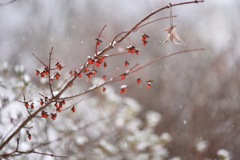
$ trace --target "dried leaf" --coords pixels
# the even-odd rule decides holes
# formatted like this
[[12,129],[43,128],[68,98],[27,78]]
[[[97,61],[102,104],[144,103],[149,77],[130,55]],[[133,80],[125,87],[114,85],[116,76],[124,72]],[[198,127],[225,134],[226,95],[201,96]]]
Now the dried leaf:
[[168,43],[166,42],[170,41],[175,44],[180,45],[184,45],[184,43],[178,35],[175,28],[176,28],[176,25],[172,26],[170,26],[170,27],[163,30],[164,31],[168,32],[167,36],[164,42],[164,43]]

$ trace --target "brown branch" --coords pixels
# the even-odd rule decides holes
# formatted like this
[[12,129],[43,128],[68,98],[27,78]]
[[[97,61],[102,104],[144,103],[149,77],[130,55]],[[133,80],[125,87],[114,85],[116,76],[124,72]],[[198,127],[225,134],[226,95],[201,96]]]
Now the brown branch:
[[50,91],[51,92],[51,96],[54,97],[53,92],[51,81],[51,60],[53,48],[52,46],[50,53],[49,54],[49,74],[48,78]]
[[23,121],[13,133],[0,145],[0,150],[2,150],[5,145],[8,144],[11,139],[23,128],[24,128],[25,125],[36,116],[37,116],[38,112],[39,113],[44,109],[50,104],[51,104],[53,100],[52,98],[42,107],[41,107],[38,109],[33,113],[25,120]]
[[177,52],[167,55],[166,55],[162,57],[157,58],[147,63],[146,64],[139,67],[130,71],[129,73],[133,73],[138,71],[148,66],[158,62],[164,59],[174,56],[179,54],[188,53],[196,51],[201,51],[205,49],[203,48],[198,49],[186,50]]
[[55,154],[40,152],[36,151],[33,149],[26,151],[20,151],[19,148],[20,139],[18,136],[17,141],[17,145],[14,151],[0,155],[0,159],[1,157],[6,159],[7,158],[12,157],[19,156],[23,154],[38,154],[46,156],[48,156],[60,158],[68,158],[67,156],[55,155]]
[[114,117],[117,112],[118,114],[118,112],[122,107],[123,109],[123,103],[122,103],[118,105],[117,105],[116,109],[107,117],[103,117],[99,118],[98,119],[91,122],[90,122],[82,127],[81,127],[76,130],[70,131],[67,133],[66,133],[62,136],[50,141],[39,144],[33,147],[34,148],[38,148],[44,146],[46,146],[54,142],[60,141],[68,137],[68,136],[72,136],[78,134],[80,131],[85,129],[97,123],[98,122],[99,122],[109,119],[113,118],[113,115]]
[[31,54],[41,63],[46,67],[48,66],[42,61],[33,53]]
[[[195,3],[204,2],[204,0],[194,0],[196,1],[183,2],[181,3],[171,4],[171,6],[168,5],[153,12],[144,18],[139,22],[127,33],[115,43],[118,44],[121,42],[129,35],[144,22],[150,18],[152,16],[163,10],[170,8],[168,7],[173,7],[183,5]],[[105,52],[108,50],[110,50],[106,48],[105,50],[107,50],[105,51],[103,49],[103,53]]]
[[81,96],[88,93],[93,91],[107,84],[114,82],[116,82],[116,79],[111,79],[99,85],[97,85],[94,87],[90,87],[89,89],[77,94],[67,97],[63,97],[63,99],[67,99],[66,100]]
[[0,7],[6,6],[11,4],[17,1],[18,0],[10,0],[10,1],[2,3],[0,3]]
[[[38,109],[33,113],[25,120],[24,120],[12,134],[0,145],[0,149],[1,151],[17,133],[30,121],[40,112],[44,109],[54,101],[54,99],[59,99],[62,94],[62,93],[66,91],[69,87],[77,78],[77,76],[69,80],[69,81],[65,86],[55,97],[51,97],[47,103],[42,107],[41,107]],[[135,25],[134,26],[130,31],[125,34],[125,35],[115,42],[115,41],[108,46],[97,54],[96,56],[100,57],[101,56],[105,53],[114,48],[114,45],[116,45],[120,43],[121,42],[137,28],[144,22],[150,18],[152,16],[163,10],[168,9],[170,6],[168,5],[157,10],[148,15]],[[196,1],[191,1],[179,3],[171,4],[171,8],[172,7],[195,3],[204,2],[203,0],[194,0]],[[77,95],[71,97],[71,98],[85,94],[98,88],[104,85],[99,85],[99,86],[92,89],[90,89],[84,92]],[[88,63],[86,62],[82,68],[81,67],[80,74],[87,66],[88,68]],[[147,64],[141,67],[143,68],[153,63],[160,60],[161,59],[157,59],[148,64]],[[114,82],[118,80],[119,79],[114,79],[116,80],[111,80],[103,84],[105,84],[110,83],[114,81]],[[140,68],[136,68],[136,69],[131,71],[132,73],[136,71],[142,69]],[[44,66],[46,66],[42,61],[33,54]],[[176,53],[174,54],[178,54],[180,53]],[[171,55],[167,56],[170,57],[170,56]]]
[[137,29],[141,28],[152,23],[165,19],[173,18],[177,17],[176,14],[175,16],[171,16],[160,18],[157,19],[146,23],[139,26]]
[[[104,29],[105,29],[107,25],[105,25],[100,32],[98,36],[99,41],[100,39],[100,38]],[[95,52],[97,56],[97,50],[98,46],[96,42],[95,48]]]
[[[163,56],[164,57],[157,58],[153,60],[142,66],[138,67],[137,67],[139,64],[134,65],[131,69],[126,71],[126,72],[123,73],[127,75],[128,75],[138,71],[146,67],[162,60],[173,56],[176,55],[180,54],[193,52],[196,51],[201,51],[205,49],[203,48],[199,48],[201,49],[194,49],[181,51],[177,52],[167,55]],[[94,87],[90,87],[89,89],[75,95],[73,95],[68,97],[64,97],[61,99],[66,99],[64,100],[75,98],[83,95],[93,91],[101,87],[114,82],[121,81],[121,75],[123,74],[120,74],[120,75],[114,78],[112,78],[109,80],[99,85],[97,85]]]
[[[115,37],[110,45],[100,52],[99,53],[98,55],[100,56],[107,52],[113,48],[114,48],[114,46],[119,44],[121,42],[129,35],[139,27],[142,23],[146,21],[151,17],[161,11],[166,9],[170,8],[170,6],[168,5],[166,6],[161,8],[151,13],[144,18],[140,21],[133,27],[132,28],[131,30],[126,33],[123,37],[116,41],[115,40],[117,37],[125,33],[126,32],[122,32],[120,33],[116,36]],[[189,4],[200,3],[200,2],[204,2],[204,0],[196,0],[194,1],[183,2],[179,3],[171,4],[171,7],[173,7]]]
[[19,156],[23,154],[37,154],[47,156],[59,158],[68,158],[68,156],[56,155],[57,154],[47,153],[36,151],[33,149],[26,151],[15,150],[12,152],[0,155],[0,159],[2,156],[2,158],[6,158]]
[[[157,19],[146,23],[138,26],[135,30],[139,30],[138,29],[143,27],[147,25],[161,20],[168,19],[174,17],[178,17],[176,16],[172,16],[168,17],[170,16],[166,17],[160,18]],[[114,45],[114,41],[116,44],[115,40],[120,36],[123,34],[125,34],[131,31],[124,31],[120,33],[115,36],[112,41],[111,44]]]
[[68,158],[68,156],[57,155],[50,153],[39,152],[34,150],[33,148],[32,150],[26,151],[17,151],[18,153],[23,154],[34,154],[32,153],[46,156],[49,156],[59,158]]

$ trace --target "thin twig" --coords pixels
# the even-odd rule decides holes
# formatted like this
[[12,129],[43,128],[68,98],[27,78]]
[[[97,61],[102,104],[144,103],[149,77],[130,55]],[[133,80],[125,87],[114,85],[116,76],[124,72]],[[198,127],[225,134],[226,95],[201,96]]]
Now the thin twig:
[[[101,35],[103,31],[107,25],[104,25],[104,26],[100,32],[98,36],[99,41],[100,39]],[[96,55],[97,55],[97,51],[98,45],[96,41],[95,50]]]
[[0,7],[2,7],[13,3],[17,1],[18,0],[11,0],[7,2],[0,3]]
[[33,149],[30,150],[26,151],[15,150],[9,153],[4,154],[0,155],[0,159],[2,156],[2,158],[6,158],[19,156],[23,154],[37,154],[47,156],[59,158],[68,158],[68,156],[56,155],[57,154],[47,153],[36,151]]
[[156,22],[160,20],[172,18],[178,17],[175,15],[175,16],[171,16],[160,18],[157,19],[146,23],[141,25],[136,29],[138,29],[150,24]]
[[[124,36],[119,39],[120,40],[115,41],[116,38],[121,35],[125,33],[123,32],[119,33],[114,39],[110,45],[100,52],[99,51],[99,56],[103,55],[105,53],[114,47],[114,45],[116,45],[120,43],[121,42],[137,28],[144,22],[146,21],[151,17],[161,11],[169,8],[170,6],[168,5],[166,6],[161,8],[151,13],[144,18],[135,25],[134,24],[134,28],[133,26],[132,29],[127,32]],[[194,1],[183,2],[179,3],[171,4],[171,7],[174,7],[188,4],[192,4],[197,3],[204,2],[204,0],[196,0]]]
[[33,148],[37,148],[48,145],[54,142],[60,141],[66,138],[71,135],[72,136],[79,133],[82,130],[86,129],[91,126],[97,123],[98,122],[104,121],[105,120],[110,119],[123,107],[123,103],[119,104],[113,112],[107,117],[102,117],[98,119],[91,122],[90,122],[82,127],[78,128],[77,131],[75,130],[69,132],[62,136],[50,141],[39,144],[33,147]]
[[32,54],[41,64],[42,62],[42,66],[43,64],[46,68],[48,66],[43,62],[33,53]]
[[52,86],[51,79],[51,60],[53,48],[52,46],[50,53],[49,54],[49,74],[48,78],[49,82],[49,86],[52,98],[53,97],[54,97]]
[[177,52],[167,55],[157,58],[149,62],[144,65],[141,66],[135,69],[130,71],[129,73],[133,73],[138,71],[142,69],[147,67],[148,66],[153,64],[162,60],[178,54],[188,53],[196,51],[203,51],[204,49],[205,48],[201,48],[199,49],[194,49],[181,51]]
[[[186,50],[182,51],[173,53],[159,58],[153,60],[144,65],[137,68],[136,68],[139,64],[134,65],[131,69],[123,73],[128,75],[138,71],[152,64],[160,61],[167,58],[178,54],[194,52],[195,51],[201,51],[205,49],[203,48],[201,48],[199,49]],[[87,90],[82,92],[75,95],[74,95],[67,97],[63,97],[63,99],[70,99],[81,96],[82,95],[86,94],[95,90],[101,87],[106,85],[107,84],[119,81],[121,80],[121,75],[123,74],[120,74],[120,75],[105,82],[99,85],[94,86],[96,87],[91,87]]]

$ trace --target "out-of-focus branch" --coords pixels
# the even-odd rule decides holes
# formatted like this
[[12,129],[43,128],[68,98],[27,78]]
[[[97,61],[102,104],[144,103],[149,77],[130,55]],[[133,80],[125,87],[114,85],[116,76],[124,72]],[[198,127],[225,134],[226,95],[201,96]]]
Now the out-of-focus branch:
[[7,2],[4,2],[0,3],[0,7],[3,7],[11,4],[17,1],[18,0],[11,0]]

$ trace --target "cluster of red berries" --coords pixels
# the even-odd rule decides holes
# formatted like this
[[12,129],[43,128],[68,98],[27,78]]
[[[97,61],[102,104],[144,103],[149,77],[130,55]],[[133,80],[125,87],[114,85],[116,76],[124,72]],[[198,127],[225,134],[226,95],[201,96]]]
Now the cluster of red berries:
[[143,34],[142,37],[142,43],[145,47],[147,45],[148,41],[147,41],[149,37],[147,34]]
[[[61,111],[62,113],[62,109],[65,104],[66,104],[65,100],[61,100],[63,101],[55,102],[54,106],[56,107],[56,112],[60,113]],[[44,111],[41,112],[41,117],[47,119],[49,116],[48,112]],[[51,113],[51,118],[52,120],[56,120],[57,116],[57,113]],[[72,112],[76,112],[76,110],[75,106],[72,106],[71,110]]]
[[140,51],[140,49],[136,48],[137,47],[130,45],[132,46],[129,46],[125,49],[129,52],[128,53],[134,54],[135,52],[137,56],[138,55]]
[[[99,56],[101,57],[97,56],[93,56],[93,57],[88,56],[88,65],[95,65],[96,67],[100,67],[102,63],[103,65],[105,61],[107,57],[108,56]],[[106,66],[106,63],[105,64]]]
[[[47,65],[41,73],[39,70],[36,70],[36,76],[40,76],[39,75],[43,78],[51,75],[48,74],[50,74],[50,70],[48,66]],[[55,78],[50,78],[50,79],[52,83],[54,79],[59,80],[60,76],[60,73],[56,72],[53,77]],[[58,62],[54,65],[57,67],[52,70],[58,69],[60,72],[63,68],[63,66],[59,63],[61,62]]]
[[41,73],[39,70],[36,70],[36,76],[41,75],[39,76],[43,77],[49,76],[49,69],[47,65]]
[[29,102],[24,102],[26,109],[29,109],[29,107],[32,109],[34,109],[34,105],[33,101],[30,105]]

